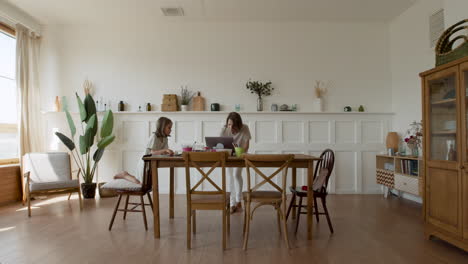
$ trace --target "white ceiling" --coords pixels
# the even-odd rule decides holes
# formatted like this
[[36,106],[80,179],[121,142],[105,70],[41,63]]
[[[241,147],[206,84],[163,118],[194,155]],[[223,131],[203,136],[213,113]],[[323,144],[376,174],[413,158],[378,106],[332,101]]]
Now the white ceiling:
[[[42,24],[86,24],[101,23],[130,20],[141,20],[146,21],[166,19],[175,20],[261,20],[296,21],[387,21],[397,16],[413,4],[417,0],[6,0],[34,17]],[[162,16],[160,8],[169,6],[182,7],[185,13],[185,17],[170,18]]]

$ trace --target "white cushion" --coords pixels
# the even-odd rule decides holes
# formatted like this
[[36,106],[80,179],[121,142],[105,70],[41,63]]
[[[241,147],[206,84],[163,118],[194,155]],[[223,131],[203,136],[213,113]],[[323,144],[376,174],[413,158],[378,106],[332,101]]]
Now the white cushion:
[[103,185],[101,188],[108,189],[120,190],[133,191],[137,191],[141,190],[142,187],[141,184],[137,184],[123,179],[115,179]]
[[52,152],[50,153],[28,153],[23,156],[23,173],[30,172],[30,180],[36,183],[44,182],[67,181],[71,181],[71,175],[70,158],[68,153],[62,152]]
[[68,188],[79,187],[79,183],[78,180],[66,180],[68,181],[64,181],[44,182],[38,182],[40,183],[32,182],[30,184],[30,192],[37,191],[51,190],[58,189],[63,189]]

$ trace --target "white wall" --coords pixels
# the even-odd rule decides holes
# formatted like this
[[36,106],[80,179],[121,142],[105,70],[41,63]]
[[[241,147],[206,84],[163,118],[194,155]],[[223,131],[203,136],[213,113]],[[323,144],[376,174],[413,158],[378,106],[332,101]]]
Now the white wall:
[[468,19],[468,1],[464,0],[444,0],[444,6],[446,18],[446,25],[449,26],[454,24],[464,19]]
[[[341,111],[345,105],[357,107],[362,104],[371,112],[391,112],[390,72],[388,26],[383,23],[324,23],[290,22],[205,22],[176,23],[147,22],[142,24],[100,25],[49,26],[44,28],[44,42],[42,46],[42,66],[43,110],[51,110],[56,95],[72,96],[75,91],[82,93],[81,84],[86,77],[96,84],[96,100],[102,96],[111,101],[114,108],[120,99],[129,103],[131,110],[137,110],[139,106],[151,101],[159,107],[164,93],[179,93],[180,84],[188,84],[189,89],[201,92],[207,99],[207,103],[218,102],[225,106],[224,110],[233,110],[234,104],[241,103],[246,111],[255,109],[256,98],[245,89],[245,82],[250,78],[257,80],[271,80],[276,89],[273,96],[266,98],[266,109],[273,103],[299,104],[299,111],[312,111],[313,88],[315,80],[330,80],[330,85],[326,105],[327,111]],[[74,98],[70,105],[76,106]]]
[[418,74],[435,66],[435,56],[434,49],[430,47],[429,36],[429,16],[440,8],[444,8],[442,0],[428,0],[426,1],[420,1],[406,11],[390,23],[390,55],[391,71],[393,112],[395,113],[394,127],[395,131],[402,133],[407,129],[409,124],[415,120],[419,122],[422,118],[421,91],[421,82]]

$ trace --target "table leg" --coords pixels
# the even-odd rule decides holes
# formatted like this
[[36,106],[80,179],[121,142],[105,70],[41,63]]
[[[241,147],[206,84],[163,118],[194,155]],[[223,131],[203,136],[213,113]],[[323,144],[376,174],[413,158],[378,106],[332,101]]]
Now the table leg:
[[313,162],[312,160],[308,162],[307,175],[307,187],[308,185],[307,194],[307,239],[310,240],[312,239],[313,223],[313,200],[314,202],[313,195]]
[[170,182],[169,199],[170,197],[169,206],[169,218],[172,219],[174,218],[174,167],[170,167]]
[[152,176],[153,192],[153,211],[154,217],[153,215],[154,225],[154,237],[156,238],[160,238],[160,222],[159,201],[159,194],[158,173],[158,162],[156,161],[151,161]]
[[[292,169],[292,188],[294,189],[296,188],[297,180],[297,170],[294,166]],[[296,207],[292,207],[292,219],[295,219],[296,217]]]

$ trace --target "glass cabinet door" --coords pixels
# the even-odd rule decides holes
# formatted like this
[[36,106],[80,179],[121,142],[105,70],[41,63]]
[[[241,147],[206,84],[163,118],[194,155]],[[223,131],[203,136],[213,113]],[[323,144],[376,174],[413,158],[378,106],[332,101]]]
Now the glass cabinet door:
[[431,160],[452,161],[457,161],[457,101],[456,74],[440,77],[442,78],[433,79],[428,82],[429,87],[429,121],[430,125],[429,129],[430,145],[429,149],[430,149],[429,157]]

